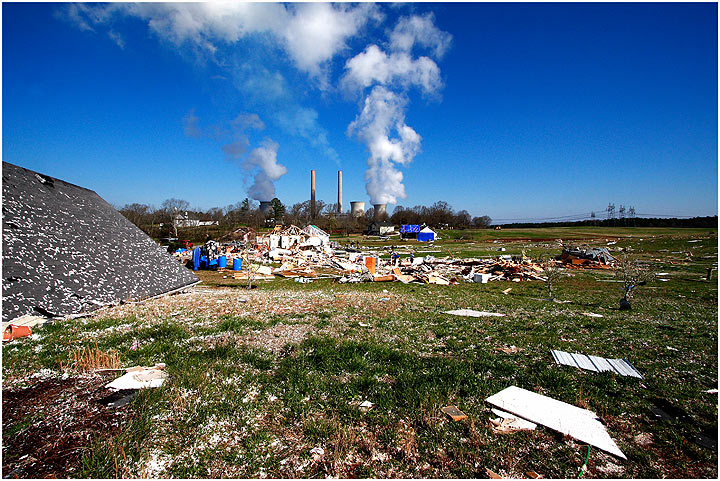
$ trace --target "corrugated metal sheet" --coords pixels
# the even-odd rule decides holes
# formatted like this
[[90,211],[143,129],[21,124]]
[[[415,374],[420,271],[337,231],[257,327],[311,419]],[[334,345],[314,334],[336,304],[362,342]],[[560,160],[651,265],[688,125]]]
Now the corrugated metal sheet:
[[551,350],[554,360],[559,364],[597,372],[611,371],[619,375],[639,378],[643,378],[639,371],[628,361],[623,359],[610,359],[594,356],[588,356],[576,353],[572,354],[566,352],[555,350]]

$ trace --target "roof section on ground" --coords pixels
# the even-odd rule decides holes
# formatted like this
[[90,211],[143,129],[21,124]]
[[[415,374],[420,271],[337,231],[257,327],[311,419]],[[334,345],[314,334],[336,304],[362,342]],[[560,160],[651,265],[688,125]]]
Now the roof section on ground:
[[7,321],[25,314],[61,316],[91,311],[103,306],[125,300],[137,300],[155,296],[197,283],[199,279],[175,260],[142,231],[124,217],[93,191],[4,162],[2,166],[3,189],[2,194],[3,225],[2,272],[2,320]]

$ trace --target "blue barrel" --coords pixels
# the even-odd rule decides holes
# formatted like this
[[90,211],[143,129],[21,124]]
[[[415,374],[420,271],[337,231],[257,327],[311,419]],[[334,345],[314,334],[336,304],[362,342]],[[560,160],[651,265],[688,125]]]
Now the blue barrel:
[[192,259],[193,265],[193,270],[196,271],[199,269],[200,265],[201,249],[198,247],[193,250],[193,255]]
[[227,257],[225,256],[219,256],[217,262],[218,268],[226,268],[227,266]]
[[208,261],[208,268],[217,268],[218,266],[218,260],[216,259],[212,259]]
[[242,266],[242,259],[240,258],[235,258],[233,261],[233,270],[238,271],[240,271]]

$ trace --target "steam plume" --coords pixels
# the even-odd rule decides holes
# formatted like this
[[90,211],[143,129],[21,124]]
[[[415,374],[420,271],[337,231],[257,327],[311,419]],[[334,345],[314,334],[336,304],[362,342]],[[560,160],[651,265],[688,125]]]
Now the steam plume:
[[277,153],[279,145],[270,138],[267,138],[262,141],[262,145],[252,150],[248,157],[243,164],[244,169],[250,171],[256,169],[253,183],[249,188],[248,193],[252,199],[262,201],[269,201],[275,197],[275,189],[274,182],[287,173],[287,168],[277,162]]
[[433,59],[427,56],[413,57],[413,49],[419,47],[428,50],[430,55],[440,58],[449,47],[452,37],[435,26],[432,14],[401,18],[390,35],[389,54],[377,45],[369,45],[360,53],[346,62],[345,71],[341,84],[346,91],[362,91],[371,87],[370,93],[365,96],[360,113],[348,127],[348,135],[354,135],[367,146],[370,156],[367,160],[368,168],[365,175],[367,192],[373,204],[384,203],[397,203],[398,198],[406,198],[402,172],[398,170],[397,165],[408,165],[420,151],[421,136],[404,122],[408,102],[407,91],[416,86],[426,96],[436,95],[443,87],[439,68]]

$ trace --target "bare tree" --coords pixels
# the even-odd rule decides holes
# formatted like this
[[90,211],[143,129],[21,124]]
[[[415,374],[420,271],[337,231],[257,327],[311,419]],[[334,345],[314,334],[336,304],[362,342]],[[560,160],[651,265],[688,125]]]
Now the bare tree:
[[549,257],[550,258],[541,258],[540,261],[542,268],[542,274],[545,278],[546,285],[548,292],[548,299],[552,301],[554,298],[554,294],[553,290],[559,280],[562,276],[562,267],[553,258]]
[[655,272],[651,270],[649,266],[641,263],[636,259],[631,258],[628,253],[624,253],[622,257],[617,262],[615,266],[614,272],[616,276],[622,283],[623,298],[620,301],[620,310],[627,310],[631,308],[629,300],[632,298],[634,289],[639,286],[643,285],[655,278]]

